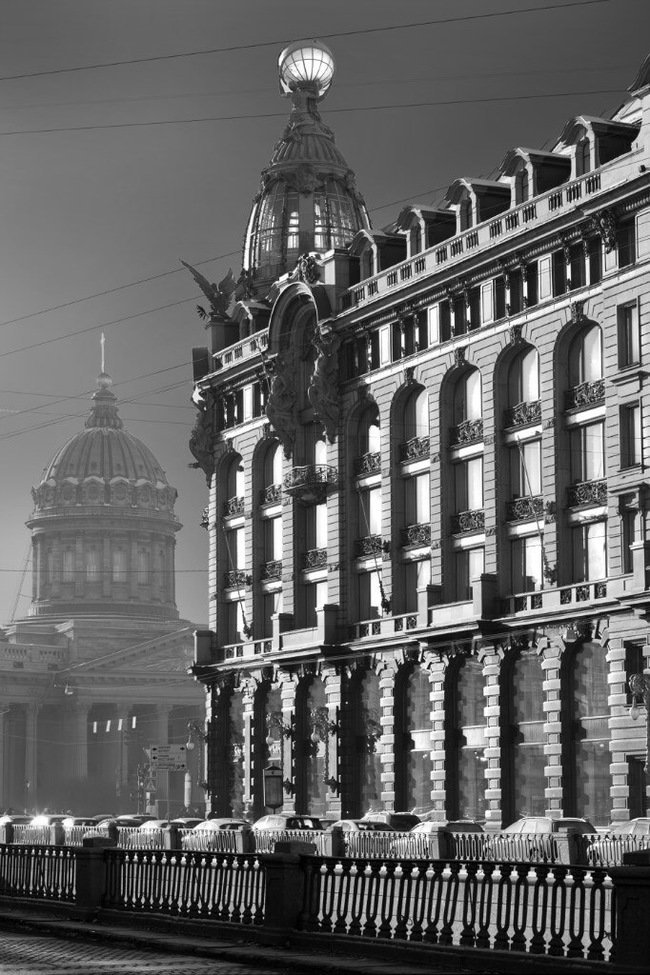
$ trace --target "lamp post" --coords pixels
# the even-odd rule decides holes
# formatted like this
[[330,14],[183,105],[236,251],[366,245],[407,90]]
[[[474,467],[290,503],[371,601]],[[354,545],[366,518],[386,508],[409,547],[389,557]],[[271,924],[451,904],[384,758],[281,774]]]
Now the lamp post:
[[[633,720],[637,720],[641,712],[638,704],[642,703],[646,711],[646,749],[644,770],[647,777],[650,771],[650,674],[639,673],[629,676],[628,685],[634,697],[632,705],[629,712]],[[647,806],[647,793],[645,805]]]
[[[186,743],[186,748],[188,752],[193,752],[196,746],[194,742],[198,741],[200,746],[197,758],[196,785],[204,790],[204,805],[205,803],[205,791],[207,784],[202,778],[202,769],[203,765],[202,758],[203,746],[207,739],[207,734],[202,723],[198,720],[190,720],[187,725],[188,731],[188,739]],[[188,810],[192,802],[192,781],[190,769],[185,772],[184,791],[184,804]]]

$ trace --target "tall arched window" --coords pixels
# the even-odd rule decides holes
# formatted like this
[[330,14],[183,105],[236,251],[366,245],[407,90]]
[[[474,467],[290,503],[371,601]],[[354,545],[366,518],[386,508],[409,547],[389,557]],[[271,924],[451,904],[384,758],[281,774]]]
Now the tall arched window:
[[482,384],[480,371],[476,369],[472,369],[465,372],[458,380],[454,389],[454,421],[457,426],[466,421],[474,421],[480,419],[482,415]]
[[421,445],[425,440],[427,452],[429,445],[428,441],[429,435],[429,400],[427,390],[423,388],[419,388],[410,395],[405,404],[403,415],[403,441],[406,445],[417,442]]
[[459,667],[454,667],[449,671],[448,684],[450,701],[449,718],[447,733],[448,779],[447,818],[479,819],[484,817],[485,805],[484,749],[485,745],[484,686],[483,667],[475,657],[465,657]]
[[569,352],[569,384],[572,388],[587,382],[593,382],[603,378],[602,332],[600,326],[594,323],[580,331],[571,344]]
[[357,680],[353,692],[355,704],[352,710],[352,746],[354,759],[353,774],[351,784],[351,808],[343,811],[347,815],[362,815],[380,806],[382,789],[381,780],[381,764],[378,746],[378,740],[381,734],[380,718],[381,714],[379,679],[374,671],[367,671]]
[[245,475],[241,457],[237,456],[230,463],[227,470],[225,486],[225,498],[226,496],[224,511],[225,515],[237,514],[243,511],[245,495]]
[[381,437],[379,413],[376,405],[371,405],[363,411],[359,419],[357,431],[357,450],[356,457],[361,458],[368,454],[378,454],[381,448]]
[[[297,775],[296,786],[296,809],[317,816],[324,816],[326,809],[327,785],[324,780],[333,775],[334,770],[330,769],[327,753],[330,731],[325,729],[327,716],[325,686],[319,677],[315,677],[299,686],[296,701],[296,738],[295,742]],[[329,775],[325,774],[326,765]]]
[[401,753],[396,743],[396,808],[409,809],[416,807],[427,809],[431,807],[431,719],[430,682],[428,672],[417,665],[409,674],[401,675],[396,685],[396,704],[399,708],[398,721],[398,731],[403,743]]
[[521,404],[528,404],[539,401],[540,397],[539,372],[539,358],[537,350],[533,347],[529,347],[514,358],[508,371],[508,407],[511,409]]
[[523,651],[514,663],[512,671],[512,723],[513,727],[512,748],[512,795],[511,816],[512,820],[525,816],[543,816],[545,811],[544,738],[543,728],[545,719],[544,708],[543,673],[539,656],[533,651]]

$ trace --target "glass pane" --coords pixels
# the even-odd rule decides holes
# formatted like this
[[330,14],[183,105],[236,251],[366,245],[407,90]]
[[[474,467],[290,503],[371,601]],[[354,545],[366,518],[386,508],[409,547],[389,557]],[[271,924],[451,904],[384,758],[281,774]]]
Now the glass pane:
[[523,496],[536,496],[540,495],[542,491],[541,478],[541,441],[533,441],[523,445],[521,449],[522,477],[522,482],[520,486],[520,494]]
[[583,334],[583,349],[582,382],[590,382],[602,378],[602,337],[601,330],[599,326],[594,325]]
[[482,415],[481,388],[481,376],[477,369],[468,374],[465,381],[466,391],[465,395],[466,403],[466,419],[470,420],[479,419]]
[[468,556],[469,580],[471,585],[471,581],[478,579],[484,572],[484,548],[469,549]]
[[598,423],[582,428],[583,448],[584,480],[591,480],[602,479],[605,475],[604,436],[604,424]]
[[539,390],[539,375],[538,354],[535,349],[531,349],[521,358],[521,400],[524,402],[533,402],[538,400],[540,395]]
[[483,505],[483,458],[474,458],[466,462],[467,480],[467,510],[473,510],[482,509]]

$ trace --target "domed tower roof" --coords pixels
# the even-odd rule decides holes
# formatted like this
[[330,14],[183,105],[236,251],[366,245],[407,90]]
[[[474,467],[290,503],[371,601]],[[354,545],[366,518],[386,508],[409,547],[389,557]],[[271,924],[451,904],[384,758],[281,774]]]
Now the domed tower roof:
[[173,512],[177,493],[169,484],[162,468],[148,447],[124,429],[108,374],[102,370],[85,427],[58,450],[45,469],[39,484],[31,490],[35,507],[26,525],[32,530],[33,556],[33,591],[30,616],[131,616],[169,620],[178,618],[174,593],[174,533],[181,527]]
[[273,281],[294,266],[299,256],[308,253],[346,247],[360,229],[371,227],[366,206],[356,187],[354,175],[336,144],[333,132],[321,120],[317,104],[328,92],[334,73],[334,60],[328,48],[320,42],[298,42],[285,49],[279,57],[280,90],[293,101],[288,124],[273,151],[268,166],[262,171],[260,191],[254,200],[244,243],[243,266],[252,297],[264,297]]

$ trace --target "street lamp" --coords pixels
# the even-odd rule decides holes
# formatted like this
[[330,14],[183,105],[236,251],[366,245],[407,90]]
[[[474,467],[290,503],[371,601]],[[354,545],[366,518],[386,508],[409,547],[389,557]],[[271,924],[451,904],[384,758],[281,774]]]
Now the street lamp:
[[630,675],[628,682],[629,688],[633,695],[633,702],[629,713],[633,720],[638,720],[641,711],[639,705],[641,702],[646,709],[646,751],[644,771],[648,774],[650,770],[650,675],[641,673]]

